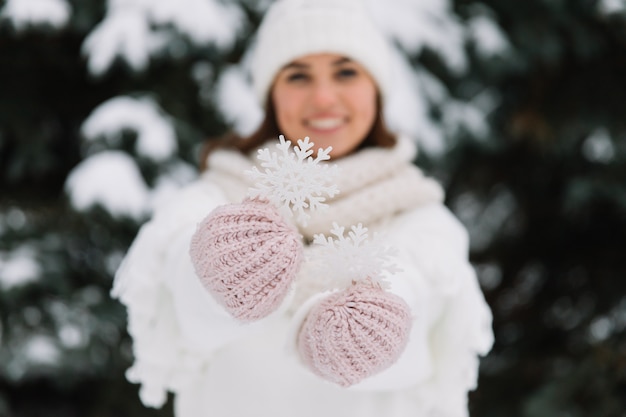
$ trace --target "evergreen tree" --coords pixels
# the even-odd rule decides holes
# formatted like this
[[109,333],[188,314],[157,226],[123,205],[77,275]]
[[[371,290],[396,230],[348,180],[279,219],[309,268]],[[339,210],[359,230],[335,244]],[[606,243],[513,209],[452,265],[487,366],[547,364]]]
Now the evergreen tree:
[[[476,62],[472,77],[498,91],[503,100],[489,118],[493,133],[486,143],[464,142],[447,160],[447,170],[455,173],[449,183],[449,202],[474,233],[473,257],[495,315],[496,346],[483,365],[481,388],[474,403],[476,416],[622,416],[626,407],[625,339],[626,315],[626,263],[623,254],[626,247],[626,128],[623,105],[626,99],[626,3],[618,1],[543,1],[522,2],[486,2],[507,34],[514,51],[513,65]],[[495,231],[489,239],[480,237],[487,230]],[[469,4],[458,2],[459,12]]]

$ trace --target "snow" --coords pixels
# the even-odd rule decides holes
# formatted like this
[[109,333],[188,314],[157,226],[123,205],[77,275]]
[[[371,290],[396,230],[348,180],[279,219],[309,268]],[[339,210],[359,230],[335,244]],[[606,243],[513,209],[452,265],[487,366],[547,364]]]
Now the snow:
[[440,104],[447,100],[449,96],[448,90],[442,82],[429,72],[423,69],[414,69],[410,67],[407,67],[407,72],[412,73],[414,72],[418,80],[421,87],[420,95],[432,103],[436,104]]
[[71,16],[72,11],[70,5],[64,0],[8,0],[0,12],[0,18],[10,20],[15,28],[20,32],[30,26],[43,25],[49,25],[57,29],[65,27]]
[[4,291],[10,290],[17,287],[20,287],[39,280],[42,270],[40,265],[35,258],[36,254],[35,250],[28,246],[22,246],[10,252],[0,252],[0,288]]
[[609,163],[615,158],[615,149],[609,133],[606,128],[598,128],[590,134],[588,138],[583,142],[582,151],[583,154],[586,159],[591,162],[604,163],[604,164]]
[[604,15],[609,15],[618,13],[622,13],[626,12],[626,0],[599,0],[596,7],[599,12]]
[[19,230],[26,226],[27,220],[25,213],[20,209],[16,207],[11,207],[6,213],[4,219],[5,224],[13,230]]
[[451,71],[459,75],[466,71],[468,62],[464,47],[465,37],[462,23],[452,14],[449,0],[391,0],[385,1],[369,0],[369,6],[375,21],[386,34],[397,41],[404,50],[416,56],[423,48],[427,47],[440,56]]
[[[167,199],[177,189],[197,176],[197,169],[177,160],[176,155],[178,149],[176,133],[170,118],[164,114],[155,101],[148,97],[135,98],[127,96],[119,96],[110,99],[98,106],[83,123],[81,130],[87,144],[104,140],[108,148],[114,148],[96,153],[83,160],[70,174],[66,182],[66,189],[73,207],[80,211],[99,205],[115,217],[128,217],[140,220],[150,213],[158,202]],[[135,152],[140,156],[150,159],[158,163],[164,163],[155,182],[154,190],[150,190],[132,156],[122,151],[115,150],[125,129],[136,132]]]
[[115,217],[130,217],[140,221],[149,211],[150,193],[134,160],[127,154],[121,151],[103,151],[84,160],[70,172],[65,185],[71,204],[79,211],[87,210],[99,204]]
[[[481,7],[480,14],[471,19],[466,29],[454,15],[448,0],[393,0],[388,3],[370,0],[369,5],[378,24],[387,35],[396,40],[402,49],[412,54],[418,54],[425,46],[440,55],[452,73],[459,75],[465,72],[468,64],[465,45],[468,38],[476,42],[479,52],[486,57],[507,52],[510,46],[504,34],[488,15],[488,9]],[[486,119],[486,111],[477,103],[465,103],[452,97],[443,83],[426,70],[412,66],[407,60],[404,52],[396,51],[393,64],[395,85],[385,108],[385,118],[392,130],[406,134],[416,139],[421,148],[429,155],[440,157],[447,149],[446,137],[451,137],[463,129],[480,138],[484,138],[489,131]],[[440,107],[443,113],[443,125],[432,120],[430,113],[433,105]]]
[[23,348],[23,354],[28,362],[41,365],[53,365],[58,364],[61,354],[59,349],[51,337],[44,335],[35,335],[30,337]]
[[140,155],[155,161],[163,161],[173,156],[177,150],[177,143],[176,134],[172,123],[163,113],[155,101],[148,97],[136,98],[125,96],[119,96],[110,99],[98,106],[83,123],[81,130],[87,141],[92,141],[102,137],[114,144],[123,130],[128,129],[137,132],[136,152]]
[[612,320],[607,317],[598,317],[593,320],[590,325],[589,328],[590,337],[593,342],[600,342],[605,340],[610,337],[613,332],[614,325]]
[[478,15],[470,19],[467,26],[468,38],[471,40],[479,54],[484,57],[489,57],[498,55],[502,55],[510,51],[511,47],[507,38],[497,24],[489,17],[482,15]]
[[396,81],[385,105],[384,112],[385,119],[391,130],[416,139],[418,144],[427,154],[440,155],[445,149],[445,141],[441,127],[436,125],[429,115],[430,105],[424,92],[428,87],[402,55],[397,50],[392,59],[393,78]]
[[148,66],[151,53],[160,43],[160,37],[153,37],[148,23],[141,12],[130,8],[123,13],[117,13],[107,17],[104,21],[95,27],[85,40],[82,49],[83,53],[89,57],[87,63],[89,72],[97,76],[104,74],[118,57],[124,61],[135,71],[144,71]]
[[240,9],[232,4],[208,0],[154,0],[142,2],[151,21],[158,25],[172,25],[190,38],[192,42],[198,45],[203,45],[207,43],[214,43],[218,48],[227,49],[235,42],[237,33],[243,28],[243,16]]
[[151,56],[163,51],[168,45],[172,45],[172,40],[175,34],[172,29],[185,36],[196,45],[205,46],[211,43],[222,49],[231,47],[237,38],[238,33],[243,27],[243,15],[240,9],[232,4],[226,4],[213,0],[155,0],[151,1],[141,0],[109,0],[106,17],[88,36],[83,45],[83,52],[88,58],[88,67],[90,72],[97,76],[104,74],[118,57],[124,61],[135,71],[144,71],[149,64]]
[[62,345],[66,348],[71,349],[75,349],[82,348],[86,346],[88,342],[88,337],[82,328],[74,324],[66,323],[61,326],[58,331],[58,337]]
[[[490,131],[486,116],[499,104],[499,99],[488,91],[483,91],[479,93],[469,102],[459,100],[454,98],[440,80],[424,69],[413,69],[401,54],[397,52],[393,66],[395,71],[394,78],[398,87],[394,88],[385,107],[385,119],[392,130],[415,138],[421,149],[431,156],[440,156],[449,148],[446,138],[453,137],[463,129],[478,139],[485,139]],[[442,111],[442,119],[441,123],[434,121],[430,115],[432,106],[436,106]]]
[[217,83],[215,104],[235,131],[244,136],[252,133],[262,121],[264,113],[258,102],[250,83],[245,76],[244,70],[239,66],[233,65],[224,70]]
[[626,328],[626,296],[622,296],[621,300],[611,310],[604,314],[598,316],[593,319],[589,325],[588,330],[588,339],[593,344],[597,344],[607,339],[615,334],[622,334]]
[[451,99],[445,103],[443,110],[443,123],[447,134],[453,137],[458,134],[460,130],[466,130],[475,137],[480,138],[485,138],[489,132],[489,126],[487,123],[486,116],[476,105],[458,100]]

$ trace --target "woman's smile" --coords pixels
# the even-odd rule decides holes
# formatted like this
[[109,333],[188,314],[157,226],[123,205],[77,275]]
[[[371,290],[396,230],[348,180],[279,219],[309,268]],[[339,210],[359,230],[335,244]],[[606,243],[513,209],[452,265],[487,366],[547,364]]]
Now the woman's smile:
[[305,119],[304,124],[312,130],[315,131],[319,131],[320,133],[327,132],[333,132],[337,130],[343,126],[347,123],[347,118],[343,117],[335,116],[329,116],[325,117],[314,117]]

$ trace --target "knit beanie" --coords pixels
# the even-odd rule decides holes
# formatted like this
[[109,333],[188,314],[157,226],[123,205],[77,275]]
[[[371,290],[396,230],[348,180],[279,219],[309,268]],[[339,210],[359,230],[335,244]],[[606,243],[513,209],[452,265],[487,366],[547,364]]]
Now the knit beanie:
[[253,86],[259,102],[264,105],[267,99],[269,91],[277,74],[283,66],[300,57],[316,53],[332,53],[346,56],[360,63],[374,79],[382,97],[389,93],[391,79],[389,65],[390,58],[389,45],[364,8],[362,0],[277,0],[269,9],[258,29],[256,43],[251,62]]

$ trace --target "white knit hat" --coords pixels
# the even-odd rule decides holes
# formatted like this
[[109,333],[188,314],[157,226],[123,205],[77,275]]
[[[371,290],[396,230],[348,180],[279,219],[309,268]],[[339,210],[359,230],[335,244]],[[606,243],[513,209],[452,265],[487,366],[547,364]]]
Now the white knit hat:
[[295,59],[311,53],[333,53],[347,56],[364,66],[376,82],[382,97],[389,93],[391,79],[389,65],[390,58],[389,45],[366,11],[361,0],[277,0],[269,9],[259,28],[251,63],[253,86],[259,102],[264,105],[275,77],[282,67]]

